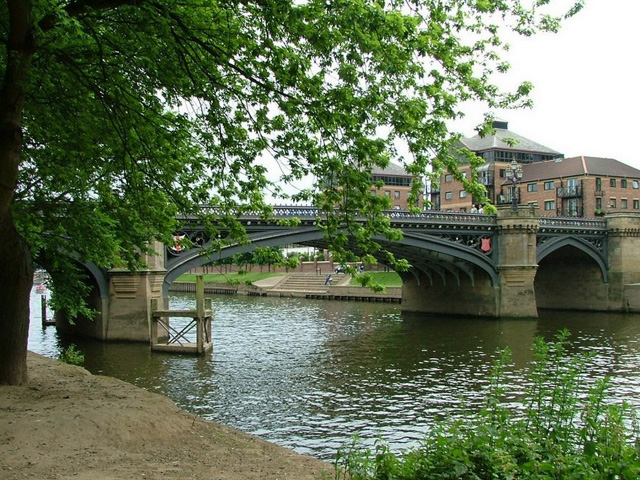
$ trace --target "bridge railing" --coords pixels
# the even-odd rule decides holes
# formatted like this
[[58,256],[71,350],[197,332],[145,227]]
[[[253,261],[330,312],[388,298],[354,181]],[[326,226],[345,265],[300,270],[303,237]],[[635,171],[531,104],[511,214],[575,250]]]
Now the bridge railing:
[[[387,216],[393,220],[413,220],[461,223],[495,223],[495,215],[481,214],[461,212],[447,212],[432,210],[413,213],[406,210],[389,210],[382,212]],[[290,218],[294,217],[301,218],[315,218],[325,216],[325,211],[312,206],[274,206],[272,216],[275,218]],[[214,207],[202,206],[202,210],[212,214],[234,214],[234,210],[226,210],[222,208]],[[262,212],[242,212],[238,217],[239,219],[246,218],[262,218]]]
[[540,227],[561,228],[573,228],[591,230],[606,230],[607,224],[605,220],[595,219],[590,219],[567,217],[568,218],[558,217],[540,217]]
[[[495,225],[497,223],[496,216],[482,213],[450,212],[431,210],[414,213],[404,210],[388,210],[382,213],[390,218],[393,224],[404,223],[432,224],[466,225],[471,228]],[[607,230],[607,223],[603,219],[567,217],[539,217],[540,229],[555,229],[598,231]],[[274,206],[272,212],[272,219],[291,218],[295,217],[308,220],[325,217],[325,211],[312,206]],[[263,218],[262,212],[237,212],[237,219],[241,221],[251,221]],[[210,214],[234,214],[234,211],[216,207],[202,206],[202,210]],[[366,221],[366,217],[362,217],[361,221]]]
[[393,220],[417,220],[431,222],[456,223],[496,224],[496,215],[460,212],[425,211],[414,214],[408,211],[394,210],[389,210],[384,213]]

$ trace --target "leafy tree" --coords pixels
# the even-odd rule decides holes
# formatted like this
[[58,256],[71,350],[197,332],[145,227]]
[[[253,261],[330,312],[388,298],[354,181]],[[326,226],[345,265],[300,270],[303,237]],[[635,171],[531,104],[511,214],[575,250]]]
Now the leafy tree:
[[236,266],[240,267],[244,265],[246,270],[247,271],[251,271],[251,266],[253,266],[255,262],[254,256],[252,252],[244,252],[246,253],[237,254],[232,257],[233,262]]
[[281,247],[257,247],[253,252],[253,262],[258,265],[267,265],[269,273],[271,270],[271,265],[277,265],[282,264],[284,260],[284,256]]
[[300,265],[300,257],[297,255],[290,255],[283,259],[282,264],[285,268],[287,272],[297,269]]
[[[194,214],[203,203],[227,209],[215,213],[241,237],[233,216],[245,208],[269,214],[264,191],[283,198],[282,185],[310,177],[325,179],[322,192],[305,187],[289,197],[289,201],[311,201],[330,212],[339,204],[339,212],[321,223],[337,252],[345,248],[351,235],[369,252],[379,248],[370,238],[379,233],[391,234],[388,223],[380,214],[385,200],[370,193],[371,166],[397,161],[418,177],[456,167],[445,152],[456,136],[449,133],[446,122],[461,115],[460,101],[477,99],[491,106],[516,106],[525,102],[531,86],[525,82],[512,93],[496,88],[493,73],[509,69],[501,57],[501,26],[529,35],[539,29],[556,30],[560,19],[550,15],[552,1],[495,0],[305,0],[7,0],[0,5],[0,77],[0,230],[3,246],[0,257],[0,383],[18,384],[26,381],[26,344],[34,257],[62,280],[53,285],[56,299],[74,312],[83,311],[70,280],[74,262],[60,252],[73,252],[76,259],[107,268],[120,265],[139,267],[148,240],[157,239],[170,243],[177,213]],[[365,227],[352,221],[355,211],[371,219]],[[417,200],[422,184],[415,182],[412,197]]]

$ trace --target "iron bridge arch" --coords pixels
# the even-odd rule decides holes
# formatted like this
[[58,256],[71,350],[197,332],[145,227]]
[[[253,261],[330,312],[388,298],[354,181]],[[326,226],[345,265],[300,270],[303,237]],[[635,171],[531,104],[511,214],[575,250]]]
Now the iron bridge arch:
[[[440,212],[425,212],[418,214],[400,211],[389,211],[392,226],[403,231],[404,239],[392,242],[382,237],[375,238],[379,243],[398,257],[409,260],[414,275],[421,271],[433,282],[436,278],[445,283],[450,276],[459,284],[463,276],[467,276],[473,285],[475,279],[474,266],[486,273],[494,286],[498,283],[496,218],[490,215]],[[297,244],[326,248],[323,233],[317,226],[317,220],[322,214],[317,209],[308,207],[279,207],[274,210],[274,218],[267,221],[256,215],[245,215],[238,218],[246,230],[250,240],[249,244],[233,244],[214,252],[209,247],[212,243],[202,228],[195,222],[186,222],[185,227],[179,234],[187,236],[196,247],[180,252],[170,246],[165,248],[165,267],[167,271],[163,285],[163,294],[167,295],[172,282],[182,274],[194,268],[241,253],[249,252],[258,247],[277,246]],[[297,217],[301,224],[295,228],[277,225],[278,219]],[[385,262],[381,256],[378,261]]]

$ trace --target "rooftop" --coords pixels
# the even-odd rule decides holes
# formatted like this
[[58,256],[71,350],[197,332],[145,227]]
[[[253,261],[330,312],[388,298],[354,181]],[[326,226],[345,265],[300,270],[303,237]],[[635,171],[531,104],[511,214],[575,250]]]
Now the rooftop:
[[371,171],[372,175],[400,176],[412,176],[400,165],[389,161],[389,165],[385,168],[382,168],[377,166],[373,166]]
[[561,158],[553,160],[527,164],[523,165],[523,183],[556,178],[576,177],[589,175],[591,176],[614,177],[629,178],[640,179],[640,170],[625,164],[615,159],[583,156],[568,158]]
[[562,157],[561,153],[535,142],[509,130],[507,121],[495,120],[492,125],[496,132],[492,135],[481,137],[479,134],[469,138],[462,138],[461,141],[465,147],[474,152],[480,152],[490,150],[514,151],[532,153],[538,153]]

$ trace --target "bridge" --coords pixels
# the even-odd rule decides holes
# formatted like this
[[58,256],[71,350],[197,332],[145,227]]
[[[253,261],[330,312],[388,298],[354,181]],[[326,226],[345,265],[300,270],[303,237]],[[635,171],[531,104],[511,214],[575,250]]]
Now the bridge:
[[[403,239],[398,242],[376,237],[382,247],[411,263],[410,271],[399,273],[403,281],[401,308],[406,311],[486,317],[537,317],[538,308],[601,311],[640,311],[640,213],[614,213],[599,219],[559,218],[539,217],[536,209],[530,208],[514,211],[506,208],[493,215],[428,211],[417,214],[395,210],[387,212],[393,227],[402,230]],[[147,258],[148,270],[133,273],[125,270],[102,271],[90,265],[85,266],[95,284],[91,306],[100,313],[94,322],[78,322],[73,328],[75,332],[107,340],[147,340],[151,300],[156,299],[162,304],[172,282],[183,273],[200,266],[260,247],[298,244],[326,248],[322,230],[316,224],[322,213],[312,207],[276,207],[272,218],[266,220],[258,215],[246,214],[238,217],[250,239],[248,244],[233,243],[218,250],[212,259],[209,238],[195,218],[183,218],[184,227],[180,234],[189,238],[194,247],[179,250],[173,246],[155,245],[158,254]],[[281,220],[299,218],[297,227],[283,226]]]

